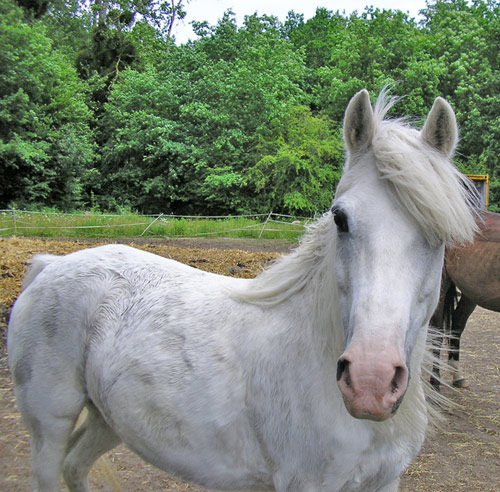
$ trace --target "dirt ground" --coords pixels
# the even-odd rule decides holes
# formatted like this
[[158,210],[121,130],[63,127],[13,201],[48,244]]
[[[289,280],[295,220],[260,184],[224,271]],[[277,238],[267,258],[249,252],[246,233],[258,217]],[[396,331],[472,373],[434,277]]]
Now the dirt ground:
[[[470,382],[470,388],[458,390],[445,389],[444,392],[457,406],[445,414],[446,418],[437,431],[427,437],[425,446],[417,459],[402,478],[400,492],[500,492],[500,314],[477,308],[469,321],[462,339],[462,366]],[[33,253],[41,252],[64,253],[90,246],[88,242],[76,241],[47,241],[14,239],[0,239],[0,491],[17,492],[29,490],[31,472],[30,467],[28,437],[15,406],[5,350],[5,320],[11,305],[19,291],[26,264]],[[191,242],[186,240],[173,242],[157,241],[133,241],[135,246],[175,259],[199,268],[227,275],[252,277],[290,246],[284,242],[223,240]],[[188,491],[201,492],[205,490],[181,482],[147,464],[121,445],[108,454],[95,465],[91,475],[91,486],[94,491]]]

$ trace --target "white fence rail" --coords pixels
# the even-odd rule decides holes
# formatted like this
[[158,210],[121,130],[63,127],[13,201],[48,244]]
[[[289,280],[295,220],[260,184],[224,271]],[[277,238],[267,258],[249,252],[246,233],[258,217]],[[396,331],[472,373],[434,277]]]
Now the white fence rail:
[[[271,212],[267,214],[251,214],[232,216],[220,216],[166,215],[162,213],[149,215],[127,214],[109,214],[45,212],[13,209],[0,210],[0,237],[11,236],[39,236],[63,237],[67,236],[78,237],[83,237],[87,235],[94,237],[115,237],[119,236],[134,237],[208,237],[223,236],[227,234],[234,235],[239,232],[261,238],[266,232],[281,233],[292,233],[298,235],[304,232],[305,224],[313,218],[307,217],[299,217]],[[196,227],[191,227],[186,231],[182,231],[183,221],[193,223],[204,221],[212,222],[210,229],[196,232]],[[236,219],[246,219],[254,223],[235,227]],[[131,229],[119,234],[117,230],[125,231],[125,227]]]

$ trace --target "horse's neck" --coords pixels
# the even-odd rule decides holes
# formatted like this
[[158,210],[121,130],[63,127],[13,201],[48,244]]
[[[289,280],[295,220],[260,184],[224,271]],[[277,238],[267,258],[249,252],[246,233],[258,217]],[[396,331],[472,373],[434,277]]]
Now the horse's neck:
[[341,354],[344,348],[344,335],[340,313],[338,291],[335,270],[336,229],[329,214],[321,218],[294,253],[285,258],[277,265],[270,270],[268,279],[264,276],[262,284],[264,293],[267,287],[271,288],[278,286],[278,295],[270,295],[268,300],[277,299],[276,309],[283,309],[283,300],[286,307],[294,312],[298,324],[295,329],[295,337],[301,339],[302,343],[311,344],[324,353],[334,354],[336,358]]
[[310,331],[309,336],[322,348],[335,356],[335,360],[340,356],[344,349],[344,331],[342,325],[334,261],[326,258],[318,264],[313,276],[304,288],[303,293],[297,293],[291,301],[302,307],[305,313],[310,313],[304,319]]

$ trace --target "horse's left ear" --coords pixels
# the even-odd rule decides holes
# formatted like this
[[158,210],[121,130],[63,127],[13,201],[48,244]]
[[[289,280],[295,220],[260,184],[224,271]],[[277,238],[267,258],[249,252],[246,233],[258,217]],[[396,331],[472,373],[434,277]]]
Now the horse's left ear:
[[422,137],[431,146],[449,156],[453,153],[458,141],[458,132],[455,114],[448,102],[441,97],[437,97],[428,115],[422,131]]

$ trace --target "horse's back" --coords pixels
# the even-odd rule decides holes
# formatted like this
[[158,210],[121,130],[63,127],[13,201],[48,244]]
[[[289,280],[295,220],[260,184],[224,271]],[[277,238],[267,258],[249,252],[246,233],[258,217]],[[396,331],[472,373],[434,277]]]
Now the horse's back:
[[43,255],[35,257],[26,277],[23,291],[14,305],[9,323],[8,336],[9,362],[14,369],[22,360],[37,359],[46,369],[57,360],[82,366],[89,343],[99,334],[103,324],[113,318],[118,319],[127,307],[135,302],[143,306],[154,305],[166,284],[174,292],[188,278],[200,284],[204,273],[182,264],[155,255],[122,245],[109,245],[80,251],[61,257]]
[[481,214],[480,230],[475,240],[476,242],[480,241],[495,242],[500,243],[500,214],[486,211]]

